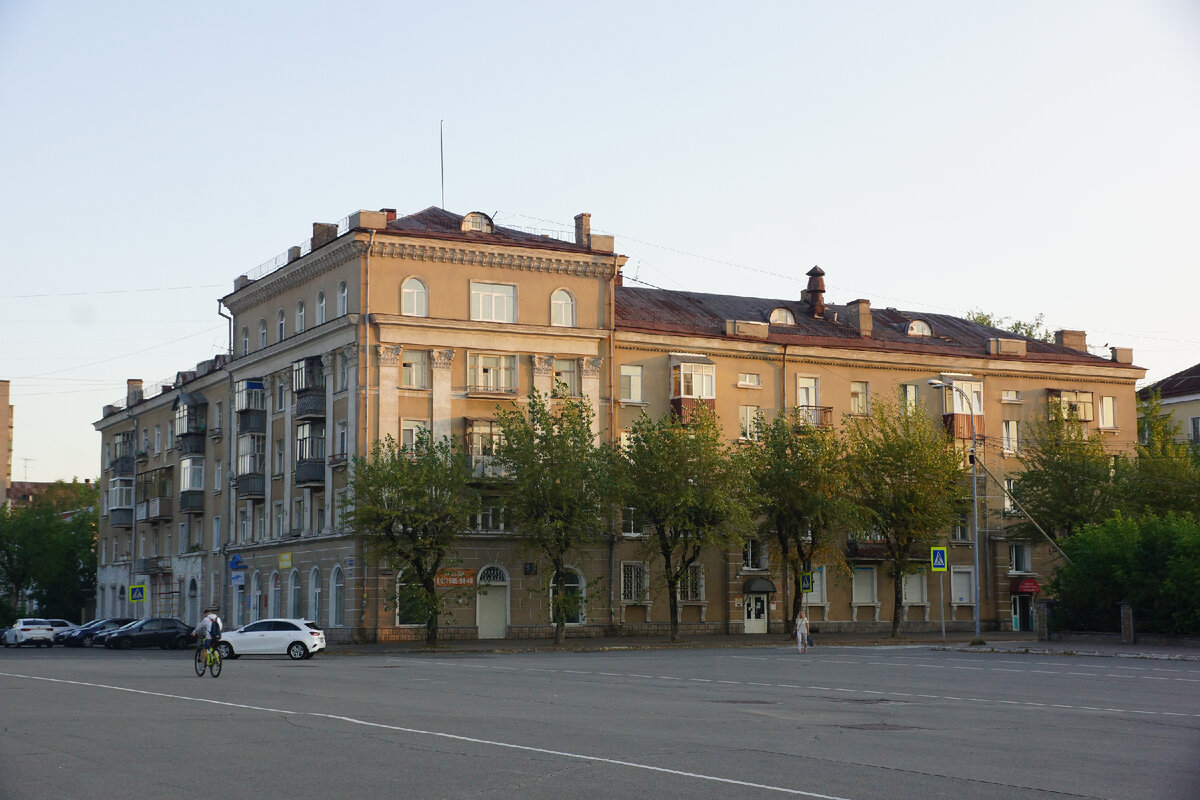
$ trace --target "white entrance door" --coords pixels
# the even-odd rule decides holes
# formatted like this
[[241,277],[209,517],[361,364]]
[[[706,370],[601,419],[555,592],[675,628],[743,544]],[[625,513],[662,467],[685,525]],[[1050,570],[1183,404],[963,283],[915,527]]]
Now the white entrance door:
[[745,612],[744,632],[748,634],[764,634],[768,632],[767,621],[767,594],[746,594],[744,605]]
[[478,639],[499,639],[506,638],[508,621],[508,576],[502,567],[493,565],[485,568],[479,573],[479,590],[476,597]]

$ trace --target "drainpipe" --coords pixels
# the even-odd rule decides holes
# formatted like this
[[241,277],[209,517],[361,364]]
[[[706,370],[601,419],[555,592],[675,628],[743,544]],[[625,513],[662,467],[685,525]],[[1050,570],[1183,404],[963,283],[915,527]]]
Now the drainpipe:
[[[230,526],[236,522],[236,499],[233,492],[227,489],[227,484],[220,487],[226,504],[225,525],[222,535],[225,541],[218,541],[219,584],[217,591],[220,597],[212,598],[228,615],[230,606],[226,603],[225,592],[228,581],[226,556],[227,552],[226,542],[229,538]],[[225,468],[222,473],[223,484],[227,481],[227,476],[233,474],[233,452],[237,442],[237,436],[231,424],[234,414],[235,383],[231,365],[226,365],[227,381],[226,414],[230,424],[224,429],[229,431],[227,438],[229,443],[225,449]],[[218,300],[218,314],[229,319],[229,347],[228,352],[231,362],[233,355],[233,317],[221,311],[222,304]],[[220,420],[220,424],[225,424],[225,420]]]
[[[370,368],[370,253],[373,244],[375,230],[369,232],[368,245],[364,253],[363,268],[363,283],[364,287],[362,316],[363,320],[363,348],[361,362],[363,373],[363,420],[362,425],[363,457],[369,448]],[[362,584],[359,607],[360,612],[359,629],[365,634],[368,609],[367,604],[368,570],[365,561],[365,552],[356,544],[355,550],[359,565]]]
[[[615,282],[618,268],[616,249],[614,246],[613,259],[613,271],[607,283],[608,303],[608,317],[606,324],[608,331],[608,379],[609,415],[608,434],[611,442],[616,436],[617,412],[617,392],[615,381]],[[615,530],[610,532],[609,553],[609,596],[610,624],[615,623],[615,589],[617,566],[616,542],[618,534]],[[618,515],[616,524],[620,525],[620,516]]]

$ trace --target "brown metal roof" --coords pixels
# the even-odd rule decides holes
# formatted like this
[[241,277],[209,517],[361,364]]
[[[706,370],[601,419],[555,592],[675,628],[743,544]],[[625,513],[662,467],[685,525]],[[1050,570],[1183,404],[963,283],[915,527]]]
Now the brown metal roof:
[[[812,316],[809,305],[803,301],[617,286],[615,299],[617,329],[727,338],[725,320],[768,322],[773,309],[782,308],[792,311],[796,325],[770,324],[768,342],[787,344],[982,357],[986,355],[988,340],[994,338],[1025,339],[1027,354],[1022,360],[1103,364],[1115,366],[1111,360],[948,315],[911,312],[894,309],[872,309],[872,335],[865,340],[848,321],[847,305],[826,304],[820,317]],[[909,323],[919,319],[930,324],[933,335],[926,337],[909,336],[907,332]]]
[[1160,394],[1162,398],[1178,397],[1195,394],[1200,394],[1200,363],[1162,379],[1140,390],[1138,395],[1143,399],[1147,399],[1156,392]]
[[493,232],[463,231],[461,227],[464,217],[432,205],[419,212],[396,219],[387,223],[388,230],[443,239],[451,239],[499,245],[518,245],[576,252],[589,252],[589,248],[572,242],[495,225]]

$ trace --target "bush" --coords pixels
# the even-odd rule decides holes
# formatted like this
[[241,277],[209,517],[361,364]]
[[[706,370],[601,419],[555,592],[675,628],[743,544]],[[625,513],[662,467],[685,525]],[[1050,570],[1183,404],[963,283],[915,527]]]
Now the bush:
[[1072,630],[1112,632],[1120,630],[1119,606],[1124,599],[1132,605],[1137,632],[1173,635],[1200,633],[1200,525],[1189,515],[1175,515],[1126,518],[1118,515],[1103,523],[1088,528],[1063,542],[1063,547],[1072,562],[1059,568],[1049,587],[1061,604],[1055,617],[1056,627]]

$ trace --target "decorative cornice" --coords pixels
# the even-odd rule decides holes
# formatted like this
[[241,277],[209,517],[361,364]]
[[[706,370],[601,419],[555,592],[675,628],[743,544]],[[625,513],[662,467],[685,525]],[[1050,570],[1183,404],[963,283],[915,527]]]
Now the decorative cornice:
[[332,270],[361,255],[365,248],[365,243],[355,239],[335,241],[263,277],[223,298],[222,303],[236,315],[249,308],[267,301],[277,295],[285,293],[322,274]]
[[[371,257],[397,258],[423,262],[437,262],[472,266],[564,274],[610,279],[625,257],[608,254],[573,256],[561,253],[549,255],[475,248],[466,243],[440,244],[393,241],[377,238],[371,249]],[[513,244],[511,249],[521,251],[520,245]]]
[[455,349],[436,349],[431,351],[431,365],[433,369],[449,369],[451,368],[455,353]]
[[533,374],[536,376],[552,376],[554,373],[554,364],[555,358],[553,355],[531,354],[530,358],[533,366]]

